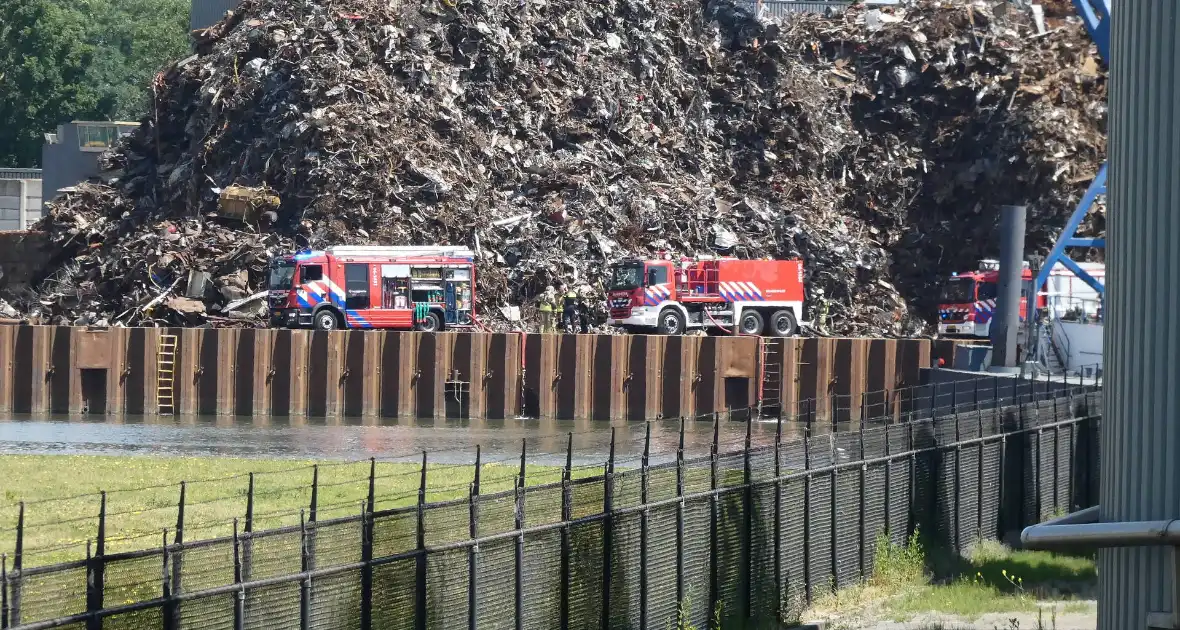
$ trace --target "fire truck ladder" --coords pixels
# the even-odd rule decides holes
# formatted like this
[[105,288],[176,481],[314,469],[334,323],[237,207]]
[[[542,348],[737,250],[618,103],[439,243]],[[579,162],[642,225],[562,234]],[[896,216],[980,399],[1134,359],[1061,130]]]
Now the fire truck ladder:
[[157,351],[157,398],[158,414],[163,415],[173,415],[175,411],[174,383],[175,363],[175,357],[178,340],[176,335],[167,335],[160,335]]
[[783,351],[785,344],[783,339],[759,337],[761,368],[761,378],[759,386],[759,417],[776,417],[781,411],[782,404],[781,395],[783,387]]

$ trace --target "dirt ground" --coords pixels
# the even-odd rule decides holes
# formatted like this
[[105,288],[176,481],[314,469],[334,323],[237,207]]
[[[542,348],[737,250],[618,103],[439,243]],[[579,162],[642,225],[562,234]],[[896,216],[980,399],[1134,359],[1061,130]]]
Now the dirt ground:
[[852,617],[829,621],[812,626],[826,630],[862,629],[872,630],[1095,630],[1097,626],[1097,602],[1092,601],[1073,601],[1063,604],[1044,604],[1042,615],[1028,612],[990,613],[975,619],[968,619],[942,613],[929,613],[904,621],[873,619],[871,614],[860,617]]

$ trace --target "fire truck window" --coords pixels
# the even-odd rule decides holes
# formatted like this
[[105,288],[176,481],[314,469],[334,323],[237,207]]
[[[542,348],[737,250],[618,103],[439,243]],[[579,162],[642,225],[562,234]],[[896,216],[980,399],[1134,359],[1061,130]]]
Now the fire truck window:
[[346,309],[365,309],[370,307],[370,296],[369,279],[370,265],[366,263],[344,264],[345,275]]
[[974,280],[967,278],[960,278],[956,277],[948,280],[943,286],[942,290],[941,301],[948,304],[972,302],[975,288]]
[[323,280],[322,265],[305,265],[300,268],[300,282],[303,283]]
[[998,295],[998,284],[991,282],[983,282],[979,284],[978,291],[978,300],[987,300],[996,299]]
[[662,267],[652,267],[648,269],[648,286],[667,283],[668,281],[668,268],[660,266]]

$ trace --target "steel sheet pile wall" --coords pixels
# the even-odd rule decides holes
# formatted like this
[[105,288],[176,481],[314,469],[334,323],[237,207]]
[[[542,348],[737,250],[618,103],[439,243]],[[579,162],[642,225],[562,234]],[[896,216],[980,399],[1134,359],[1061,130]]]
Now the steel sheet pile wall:
[[[676,418],[756,407],[760,394],[788,413],[805,413],[822,423],[904,413],[907,402],[904,392],[920,383],[920,368],[929,366],[931,345],[927,340],[767,339],[744,337],[691,337],[449,333],[432,334],[363,331],[325,332],[279,330],[110,328],[98,330],[47,326],[0,326],[0,412],[146,414],[157,413],[156,381],[161,334],[177,335],[175,374],[177,413],[246,416],[514,417],[519,414],[550,418],[605,419]],[[763,388],[763,376],[770,367],[776,378]]]
[[753,445],[749,434],[737,450],[728,450],[714,438],[709,454],[679,452],[675,461],[648,466],[647,452],[636,468],[617,469],[613,446],[603,474],[577,480],[568,462],[559,482],[529,486],[523,461],[512,490],[482,496],[479,471],[465,499],[431,503],[424,460],[417,506],[375,511],[374,472],[370,472],[368,500],[352,518],[317,519],[316,490],[302,525],[254,532],[249,509],[243,530],[228,538],[188,542],[184,535],[183,494],[174,538],[153,551],[104,554],[105,507],[101,514],[96,555],[72,564],[24,568],[18,548],[16,566],[3,575],[5,627],[28,630],[89,622],[88,627],[193,629],[290,628],[358,629],[385,628],[672,628],[681,608],[690,623],[703,628],[719,606],[725,627],[791,618],[811,598],[833,586],[853,585],[871,574],[879,535],[900,543],[916,526],[956,547],[1018,529],[1054,513],[1088,506],[1094,501],[1094,452],[1101,393],[1079,389],[1061,397],[1038,399],[1031,388],[1002,408],[978,408],[913,422],[814,437]]

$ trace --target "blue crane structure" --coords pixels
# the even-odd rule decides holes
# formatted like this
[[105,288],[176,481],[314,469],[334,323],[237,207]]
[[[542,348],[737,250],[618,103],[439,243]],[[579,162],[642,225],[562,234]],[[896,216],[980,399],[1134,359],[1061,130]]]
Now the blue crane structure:
[[[1054,266],[1059,262],[1096,291],[1100,296],[1104,296],[1104,285],[1100,283],[1069,257],[1066,251],[1068,247],[1089,247],[1105,249],[1105,238],[1082,238],[1077,236],[1077,230],[1099,195],[1106,194],[1107,167],[1104,163],[1070,217],[1064,229],[1044,262],[1033,285],[1038,290],[1044,286]],[[1072,0],[1074,6],[1084,23],[1093,41],[1103,62],[1109,65],[1110,26],[1110,0]]]

